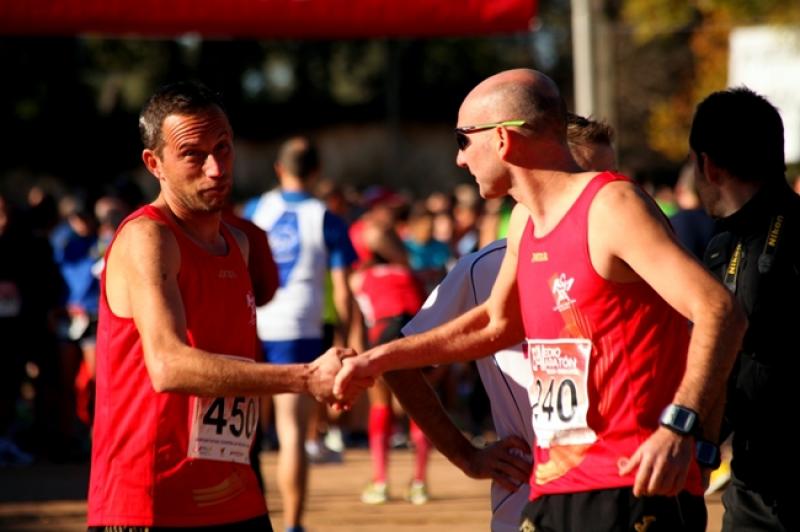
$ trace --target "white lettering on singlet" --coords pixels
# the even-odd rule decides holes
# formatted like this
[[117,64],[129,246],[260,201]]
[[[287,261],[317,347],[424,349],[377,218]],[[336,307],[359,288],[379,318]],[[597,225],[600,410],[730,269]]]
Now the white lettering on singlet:
[[533,371],[542,370],[546,371],[559,370],[573,370],[577,371],[578,367],[576,359],[572,356],[564,357],[560,347],[556,346],[550,346],[539,344],[533,344],[530,349],[531,363]]

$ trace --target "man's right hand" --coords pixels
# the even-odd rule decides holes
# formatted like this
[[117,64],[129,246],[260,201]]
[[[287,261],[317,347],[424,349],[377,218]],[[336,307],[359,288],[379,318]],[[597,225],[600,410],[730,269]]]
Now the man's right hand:
[[341,368],[341,360],[347,356],[351,356],[355,353],[349,349],[337,347],[332,347],[323,354],[310,363],[308,367],[309,372],[306,384],[308,393],[314,397],[318,402],[330,402],[335,400],[332,391],[335,377]]
[[490,478],[505,489],[512,492],[517,490],[520,486],[528,483],[531,475],[532,465],[529,445],[523,440],[517,436],[512,435],[492,443],[486,447],[481,449],[476,448],[466,462],[460,467],[468,477],[479,479]]
[[332,403],[342,406],[346,406],[352,403],[360,392],[374,384],[374,379],[366,378],[357,378],[353,380],[347,394],[341,398],[335,395],[333,391],[335,380],[342,368],[342,361],[356,357],[356,352],[350,348],[333,347],[309,364],[309,378],[307,382],[307,390],[317,401]]
[[342,368],[336,376],[333,388],[333,393],[337,401],[346,408],[350,406],[357,395],[367,387],[371,386],[379,375],[375,369],[371,366],[369,358],[364,354],[361,355],[342,359]]

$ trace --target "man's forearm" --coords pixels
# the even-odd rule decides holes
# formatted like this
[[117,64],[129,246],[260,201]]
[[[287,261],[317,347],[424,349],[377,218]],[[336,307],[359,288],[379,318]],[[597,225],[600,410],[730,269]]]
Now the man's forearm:
[[308,383],[313,377],[314,369],[308,364],[273,365],[252,363],[209,353],[188,347],[169,356],[162,356],[160,362],[147,366],[155,391],[185,393],[206,396],[261,395],[280,393],[305,393],[308,389]]
[[719,444],[722,442],[721,433],[722,426],[725,408],[726,396],[726,390],[724,390],[720,393],[717,400],[702,422],[702,430],[701,437],[708,441]]
[[432,365],[474,360],[495,352],[500,348],[520,342],[523,334],[521,324],[507,320],[499,321],[491,319],[484,304],[449,322],[424,333],[403,338],[375,347],[365,353],[371,367],[375,368],[378,374],[388,371],[423,367]]
[[731,305],[722,305],[713,311],[699,317],[694,323],[685,374],[675,398],[675,402],[693,409],[697,412],[703,425],[715,423],[715,431],[719,431],[720,402],[724,396],[725,388],[745,331],[747,322],[741,307],[731,299]]
[[468,468],[469,455],[474,448],[467,438],[461,433],[447,413],[433,389],[425,378],[420,369],[392,371],[384,374],[384,378],[405,410],[414,420],[438,450],[455,465],[466,472]]

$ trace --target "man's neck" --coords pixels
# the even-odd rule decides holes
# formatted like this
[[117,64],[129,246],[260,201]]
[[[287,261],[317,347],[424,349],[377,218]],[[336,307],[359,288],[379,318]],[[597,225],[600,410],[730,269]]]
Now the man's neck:
[[306,182],[298,177],[290,175],[282,175],[280,178],[280,187],[283,191],[290,192],[306,192]]
[[227,246],[220,230],[221,220],[221,211],[205,212],[190,211],[170,204],[164,199],[162,195],[152,204],[167,214],[186,235],[199,246],[216,255],[221,255],[227,253]]
[[572,204],[586,184],[598,172],[576,172],[552,170],[540,170],[528,172],[522,176],[516,176],[512,180],[512,186],[509,193],[516,201],[526,206],[530,212],[535,224],[543,228],[553,225],[559,220]]
[[722,218],[730,216],[738,211],[755,196],[755,194],[765,185],[762,183],[735,181],[731,180],[728,185],[721,189],[721,211],[719,214]]

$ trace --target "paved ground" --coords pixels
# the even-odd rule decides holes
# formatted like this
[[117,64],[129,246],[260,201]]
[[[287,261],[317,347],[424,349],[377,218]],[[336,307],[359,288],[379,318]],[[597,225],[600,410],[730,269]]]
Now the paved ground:
[[[359,502],[359,492],[369,477],[369,459],[366,450],[348,450],[344,463],[312,466],[310,482],[310,496],[306,524],[309,532],[362,532],[378,530],[382,532],[431,532],[452,529],[467,532],[484,532],[488,530],[489,515],[488,500],[488,482],[468,479],[436,452],[431,458],[430,481],[431,502],[423,506],[412,506],[400,498],[412,469],[411,454],[406,451],[392,451],[390,471],[390,493],[395,498],[384,506],[367,506]],[[85,531],[85,497],[88,474],[87,466],[66,466],[39,465],[25,469],[0,469],[0,531]],[[282,530],[280,504],[274,479],[276,453],[263,453],[264,469],[268,484],[268,503],[276,531]],[[708,499],[709,515],[709,531],[718,531],[721,508],[718,495]]]

